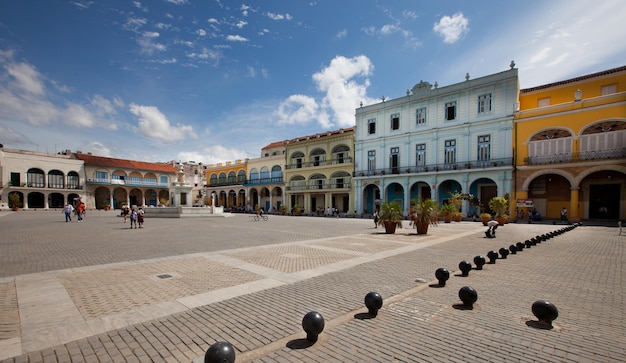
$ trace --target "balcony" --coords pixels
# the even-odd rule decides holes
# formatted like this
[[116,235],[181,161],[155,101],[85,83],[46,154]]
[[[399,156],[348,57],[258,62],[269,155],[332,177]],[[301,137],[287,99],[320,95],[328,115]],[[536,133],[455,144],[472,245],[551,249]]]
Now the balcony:
[[351,181],[346,181],[342,183],[312,183],[301,185],[291,185],[286,187],[287,192],[288,191],[324,191],[341,189],[342,190],[347,190],[351,189]]
[[377,176],[407,174],[421,174],[428,173],[449,172],[463,170],[477,170],[504,167],[513,167],[513,158],[501,158],[499,159],[495,159],[476,161],[462,161],[454,163],[431,164],[420,166],[406,166],[391,168],[385,168],[370,170],[358,170],[354,172],[354,177]]
[[296,163],[287,165],[285,169],[297,169],[313,167],[321,167],[337,165],[346,164],[352,164],[352,157],[343,157],[345,158],[337,159],[325,160]]
[[160,183],[156,181],[152,180],[125,180],[119,179],[97,178],[87,178],[87,184],[92,185],[113,185],[128,186],[141,187],[164,188],[168,188],[170,184],[168,183]]
[[533,156],[524,158],[524,165],[540,165],[564,163],[573,163],[586,162],[598,160],[621,159],[626,158],[626,148],[619,148],[617,149],[599,150],[565,153],[550,155]]

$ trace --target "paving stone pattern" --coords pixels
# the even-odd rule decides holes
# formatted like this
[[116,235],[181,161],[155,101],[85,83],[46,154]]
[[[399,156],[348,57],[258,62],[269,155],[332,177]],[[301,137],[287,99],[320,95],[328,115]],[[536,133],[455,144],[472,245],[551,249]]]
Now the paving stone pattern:
[[[473,271],[466,277],[459,276],[458,263],[563,226],[511,224],[498,229],[497,239],[484,239],[484,228],[478,223],[469,222],[445,224],[430,228],[428,236],[418,236],[408,227],[390,237],[373,228],[371,220],[270,216],[268,223],[251,222],[248,216],[238,216],[218,221],[168,220],[154,224],[157,230],[117,230],[122,223],[114,217],[96,214],[91,220],[59,229],[60,241],[43,232],[46,222],[58,228],[48,215],[22,213],[0,217],[3,232],[8,224],[19,227],[35,216],[42,221],[20,245],[0,239],[0,261],[15,259],[27,265],[10,264],[2,267],[1,293],[0,344],[20,334],[15,321],[16,287],[10,282],[20,274],[50,271],[61,282],[85,319],[152,304],[210,291],[276,280],[275,286],[229,298],[6,359],[1,362],[200,362],[208,346],[217,341],[229,341],[237,350],[237,362],[596,362],[622,362],[626,354],[626,272],[624,268],[626,236],[618,236],[616,228],[583,226]],[[552,330],[536,329],[530,306],[537,299],[547,299],[557,305],[560,314]],[[300,324],[304,314],[315,309],[325,317],[326,326],[317,343],[308,345]],[[378,291],[386,301],[376,318],[368,317],[362,301],[368,291]],[[459,309],[458,290],[466,285],[476,288],[479,298],[473,310]],[[82,228],[97,236],[85,245],[62,233],[67,228]],[[109,245],[99,234],[108,229],[114,234],[134,234],[126,243]],[[439,267],[447,267],[452,275],[445,287],[437,287],[433,272]],[[46,260],[39,250],[46,239],[61,249]],[[173,275],[172,279],[156,280],[162,273]],[[175,232],[182,226],[191,233]],[[89,256],[98,250],[104,256]]]

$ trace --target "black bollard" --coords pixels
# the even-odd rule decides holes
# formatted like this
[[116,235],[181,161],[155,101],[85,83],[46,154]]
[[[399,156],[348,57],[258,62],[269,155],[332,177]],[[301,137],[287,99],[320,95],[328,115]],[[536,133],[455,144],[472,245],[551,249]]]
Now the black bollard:
[[235,351],[233,347],[230,343],[226,342],[217,342],[212,345],[208,349],[205,354],[204,363],[235,363]]
[[365,305],[368,309],[369,314],[374,317],[376,317],[379,309],[383,306],[383,299],[379,293],[375,292],[370,292],[365,296],[364,301]]
[[521,252],[525,248],[525,244],[521,241],[516,243],[517,250]]
[[435,273],[435,277],[436,277],[439,283],[439,286],[443,287],[446,285],[446,281],[448,280],[450,275],[448,270],[445,268],[438,268]]
[[511,254],[516,254],[518,250],[517,246],[514,244],[513,244],[509,246],[509,250]]
[[524,245],[525,243],[526,248],[531,248],[533,244],[531,241],[532,240],[525,240]]
[[498,252],[494,250],[492,250],[487,253],[487,257],[488,257],[490,261],[488,262],[491,264],[495,264],[498,257]]
[[556,320],[558,316],[558,310],[554,304],[546,300],[539,300],[534,302],[532,306],[532,310],[533,314],[537,317],[540,323],[548,327],[552,327],[552,321]]
[[304,330],[307,334],[307,340],[310,342],[317,342],[319,334],[323,331],[325,323],[324,324],[324,319],[320,313],[312,311],[305,315],[302,321],[302,326]]
[[462,276],[468,276],[468,273],[471,271],[472,267],[470,262],[466,261],[461,261],[459,264],[459,269],[461,270],[462,274]]
[[509,254],[509,250],[503,247],[499,249],[499,253],[502,259],[506,259]]
[[463,303],[463,305],[469,308],[473,308],[473,304],[476,302],[478,297],[475,289],[469,286],[463,286],[459,291],[459,297]]
[[476,265],[476,269],[478,270],[482,270],[483,265],[486,263],[486,260],[484,256],[480,255],[479,256],[475,256],[473,260]]

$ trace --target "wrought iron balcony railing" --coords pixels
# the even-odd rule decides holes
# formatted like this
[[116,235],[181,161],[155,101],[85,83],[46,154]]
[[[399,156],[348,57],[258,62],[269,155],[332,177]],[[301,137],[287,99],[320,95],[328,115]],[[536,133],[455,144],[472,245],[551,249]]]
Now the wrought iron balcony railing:
[[531,157],[524,158],[524,165],[541,165],[557,163],[588,162],[586,161],[597,160],[617,159],[626,158],[626,148],[619,148],[617,149],[597,150],[556,154],[550,155],[531,156]]
[[354,174],[355,177],[360,177],[380,175],[409,174],[430,173],[445,172],[458,170],[483,169],[498,167],[513,167],[513,158],[500,158],[498,159],[493,159],[477,161],[465,161],[452,163],[432,164],[417,166],[407,166],[383,168],[370,170],[356,170]]

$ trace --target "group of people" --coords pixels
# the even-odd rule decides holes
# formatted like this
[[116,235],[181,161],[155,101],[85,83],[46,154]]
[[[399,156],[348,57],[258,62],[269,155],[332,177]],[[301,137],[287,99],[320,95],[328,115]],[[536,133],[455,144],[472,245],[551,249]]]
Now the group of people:
[[71,222],[72,220],[72,214],[76,215],[77,219],[78,223],[79,222],[83,221],[83,218],[86,212],[86,208],[84,202],[80,201],[76,204],[76,208],[75,206],[68,202],[64,207],[63,212],[65,216],[65,221],[67,222]]
[[130,220],[130,226],[131,230],[134,226],[135,229],[139,228],[143,228],[144,220],[144,211],[140,206],[139,208],[133,207],[131,208],[125,204],[122,208],[122,215],[124,219],[124,224],[128,220]]

